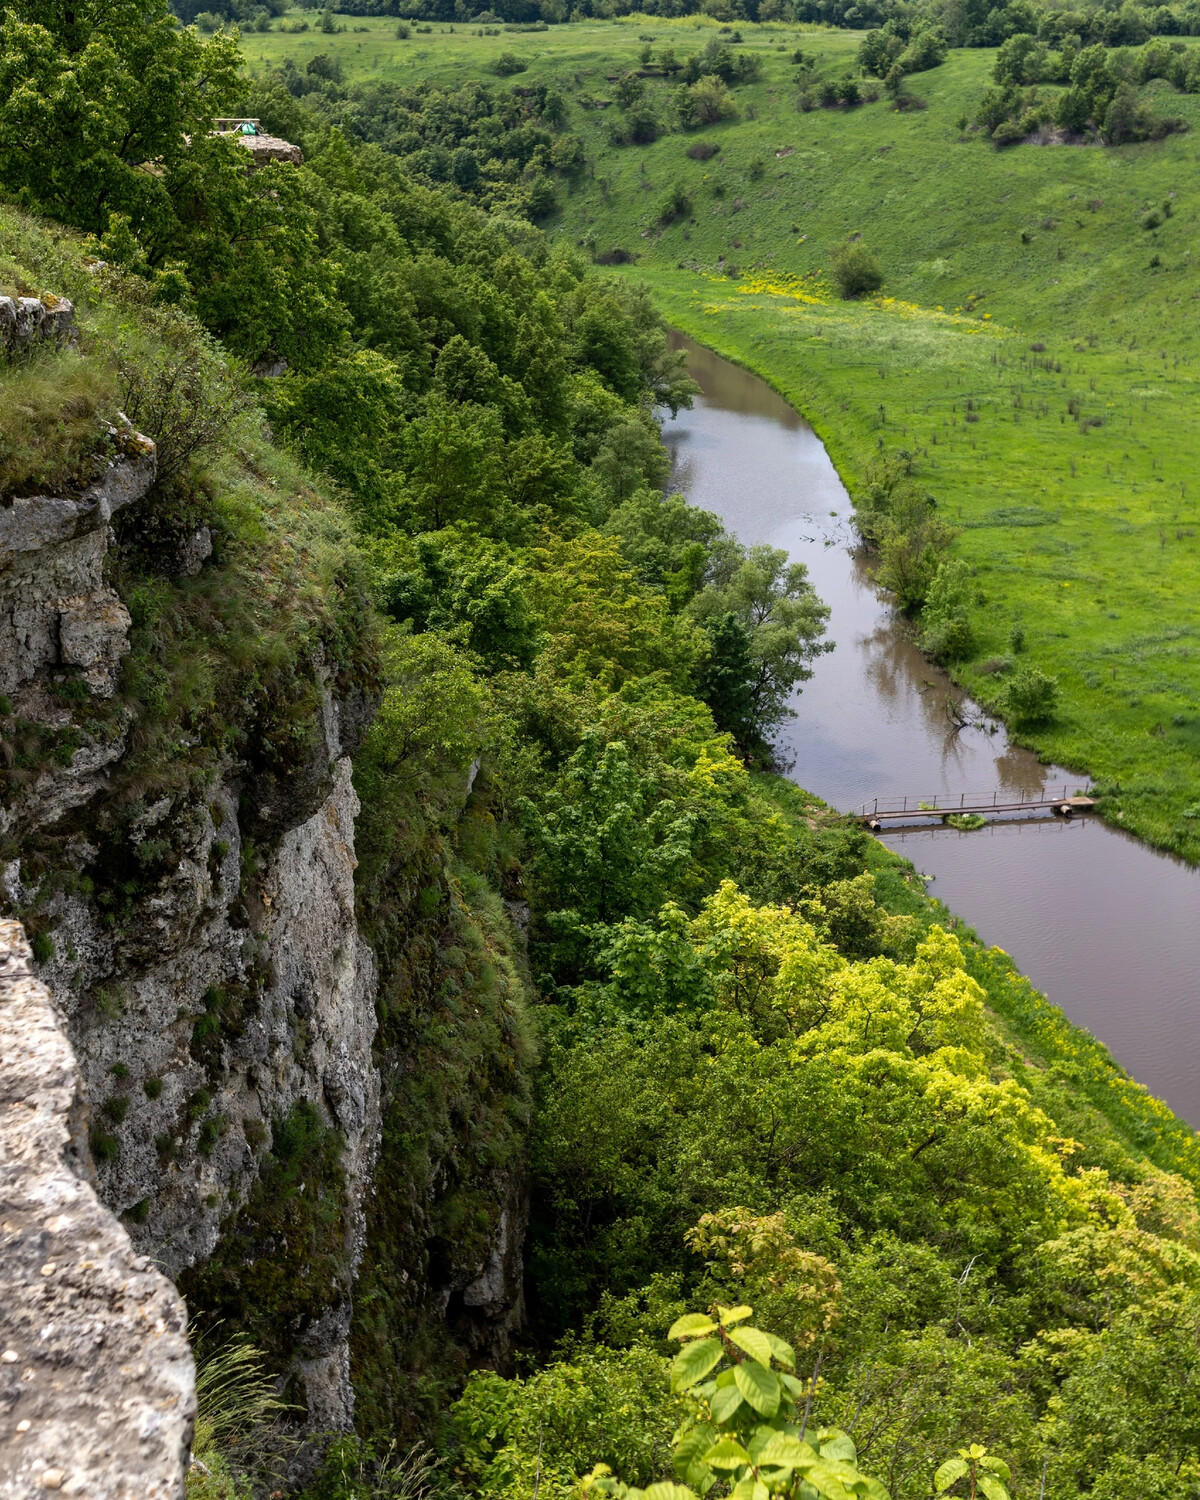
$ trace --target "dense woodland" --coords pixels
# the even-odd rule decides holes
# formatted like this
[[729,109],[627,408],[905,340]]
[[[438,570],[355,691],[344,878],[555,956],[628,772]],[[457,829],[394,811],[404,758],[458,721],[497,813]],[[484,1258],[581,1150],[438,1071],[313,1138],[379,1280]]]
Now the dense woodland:
[[[356,763],[359,920],[380,961],[380,1045],[411,1060],[386,1109],[384,1160],[355,1304],[359,1436],[337,1440],[309,1493],[316,1500],[440,1491],[495,1497],[570,1496],[599,1463],[598,1493],[675,1478],[703,1493],[926,1496],[938,1468],[946,1492],[1029,1496],[1178,1497],[1200,1484],[1200,1219],[1192,1183],[1149,1128],[1124,1136],[1087,1105],[1072,1064],[1033,1069],[989,1008],[1013,978],[959,938],[863,835],[769,774],[771,736],[822,645],[826,609],[781,552],[742,546],[672,493],[655,411],[688,403],[693,388],[646,294],[546,240],[536,223],[579,155],[555,94],[502,84],[463,91],[346,88],[317,71],[247,87],[233,43],[182,28],[154,0],[16,1],[0,17],[0,187],[20,209],[72,231],[105,296],[203,371],[156,428],[170,464],[127,542],[141,628],[124,689],[131,711],[220,737],[219,718],[162,691],[154,580],[183,528],[202,516],[222,537],[217,560],[250,556],[252,528],[213,498],[232,444],[273,443],[349,521],[354,539],[323,587],[369,601],[381,662],[382,706]],[[304,1172],[322,1182],[322,1213],[337,1215],[337,1146],[293,1126],[272,1139],[262,1192],[189,1292],[197,1321],[241,1329],[270,1360],[304,1304],[247,1252],[262,1219],[283,1213],[319,1266],[322,1221],[299,1221],[291,1187]],[[452,1320],[408,1290],[414,1256],[470,1256],[491,1234],[497,1179],[528,1172],[527,1326],[519,1378],[468,1369]],[[211,117],[246,107],[305,146],[306,162],[248,173],[237,143],[208,134]],[[667,1329],[686,1313],[741,1303],[772,1339],[723,1332],[672,1377]],[[244,1429],[226,1452],[216,1423],[196,1495],[240,1497],[268,1482]],[[961,41],[1047,34],[1065,12],[1001,11],[928,7]],[[43,481],[62,427],[29,451],[4,430],[5,495]],[[942,570],[928,627],[956,628],[955,574]],[[874,502],[879,527],[904,501],[902,477],[883,475]],[[763,1437],[794,1418],[790,1458],[764,1459]],[[1133,21],[1128,8],[1084,14],[1078,35]],[[119,333],[94,333],[94,361],[120,366]],[[1162,9],[1136,24],[1183,29],[1192,13]],[[395,1457],[419,1435],[434,1444],[434,1462]],[[40,255],[31,229],[5,274]],[[117,401],[117,384],[89,393],[98,414]],[[1013,85],[1032,83],[1008,49]]]

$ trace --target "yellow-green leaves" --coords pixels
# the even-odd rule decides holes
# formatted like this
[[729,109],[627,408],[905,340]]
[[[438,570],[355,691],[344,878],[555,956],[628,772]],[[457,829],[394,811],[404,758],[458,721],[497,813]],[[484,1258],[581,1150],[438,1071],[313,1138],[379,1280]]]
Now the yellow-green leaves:
[[971,1444],[943,1463],[936,1472],[934,1478],[935,1493],[942,1495],[960,1480],[970,1476],[970,1493],[982,1495],[987,1500],[1010,1500],[1004,1482],[1010,1478],[1009,1468],[1003,1460],[988,1454],[986,1448],[978,1444]]
[[770,1341],[766,1334],[752,1327],[734,1328],[729,1335],[730,1341],[761,1365],[769,1369],[773,1352]]
[[714,1469],[732,1470],[751,1465],[750,1453],[733,1437],[724,1437],[704,1454],[704,1462]]
[[940,1494],[947,1489],[960,1478],[968,1474],[970,1466],[965,1458],[955,1457],[944,1462],[937,1470],[934,1477],[935,1491]]
[[677,1319],[668,1332],[667,1337],[671,1340],[682,1340],[705,1336],[714,1333],[718,1325],[707,1314],[697,1313],[689,1313]]
[[752,1315],[753,1310],[750,1306],[740,1305],[731,1308],[717,1307],[722,1328],[731,1328],[735,1323],[743,1322]]
[[805,1469],[817,1460],[817,1453],[810,1444],[788,1433],[760,1429],[751,1445],[751,1451],[757,1466],[784,1469]]
[[740,1363],[734,1367],[734,1382],[741,1395],[755,1411],[766,1417],[773,1417],[778,1410],[782,1392],[778,1376],[771,1370],[751,1360]]
[[686,1345],[674,1359],[671,1369],[671,1390],[677,1392],[689,1389],[701,1380],[720,1362],[724,1352],[722,1343],[717,1338],[707,1338]]

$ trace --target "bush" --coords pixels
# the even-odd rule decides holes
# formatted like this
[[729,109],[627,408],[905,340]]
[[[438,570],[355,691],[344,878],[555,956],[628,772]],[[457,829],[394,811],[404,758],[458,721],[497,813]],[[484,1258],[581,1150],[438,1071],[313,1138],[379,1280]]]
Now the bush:
[[1032,725],[1046,722],[1054,717],[1058,703],[1058,680],[1031,666],[1023,666],[1017,670],[1009,681],[1002,702],[1003,710],[1016,725]]
[[692,201],[681,184],[676,184],[665,197],[659,211],[659,222],[665,225],[677,219],[690,216],[693,208]]
[[882,270],[872,253],[860,242],[851,242],[838,247],[832,254],[832,272],[841,297],[845,300],[853,300],[877,291],[883,286],[884,278]]
[[498,76],[507,77],[527,70],[528,65],[527,61],[512,51],[505,51],[500,53],[491,65],[491,71]]

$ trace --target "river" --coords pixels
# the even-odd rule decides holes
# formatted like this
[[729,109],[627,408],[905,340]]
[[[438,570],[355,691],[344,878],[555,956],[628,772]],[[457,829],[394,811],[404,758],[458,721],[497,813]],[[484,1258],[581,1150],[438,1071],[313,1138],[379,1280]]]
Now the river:
[[[969,794],[969,799],[1086,787],[1086,778],[1039,764],[1033,755],[1010,744],[999,726],[956,728],[947,715],[947,702],[962,695],[914,648],[885,598],[874,588],[855,545],[849,498],[822,444],[810,427],[763,381],[677,334],[702,393],[692,410],[664,423],[664,438],[673,453],[673,484],[694,503],[717,514],[743,543],[767,542],[807,565],[812,583],[832,610],[829,633],[836,644],[791,703],[796,712],[778,739],[793,779],[844,812],[875,800]],[[1052,1001],[1106,1044],[1125,1069],[1191,1123],[1200,1124],[1200,967],[1197,963],[1200,872],[1091,817],[1063,820],[1045,815],[993,823],[973,833],[923,826],[884,833],[883,840],[934,879],[928,888],[990,943],[1002,947]]]

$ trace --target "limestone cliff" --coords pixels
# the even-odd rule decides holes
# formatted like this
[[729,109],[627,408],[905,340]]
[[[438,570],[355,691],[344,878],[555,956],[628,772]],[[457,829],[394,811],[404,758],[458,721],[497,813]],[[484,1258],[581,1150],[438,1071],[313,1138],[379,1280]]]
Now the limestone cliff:
[[179,1500],[195,1409],[195,1385],[181,1299],[168,1280],[136,1253],[125,1230],[99,1200],[91,1180],[89,1153],[80,1126],[86,1111],[82,1080],[61,1019],[46,988],[32,977],[32,955],[18,923],[0,920],[0,1255],[3,1259],[5,1296],[0,1305],[0,1495],[16,1500],[56,1492],[99,1500]]
[[[463,896],[440,830],[389,864],[376,891],[357,890],[354,761],[378,700],[374,629],[341,516],[249,426],[195,501],[155,480],[162,449],[117,413],[78,479],[51,493],[0,494],[0,912],[23,919],[78,1070],[71,1116],[80,1167],[133,1246],[182,1285],[194,1317],[252,1333],[316,1430],[348,1429],[355,1416],[350,1350],[356,1277],[368,1262],[377,1323],[356,1337],[373,1416],[389,1423],[404,1405],[408,1329],[438,1327],[455,1351],[447,1369],[502,1358],[519,1320],[523,1207],[520,1130],[526,1089],[521,1062],[519,957],[498,901]],[[72,305],[53,297],[0,299],[0,353],[77,340]],[[449,1228],[470,1200],[470,1234]],[[373,837],[395,842],[376,808]],[[493,1115],[512,1142],[498,1153]],[[3,1057],[0,1087],[17,1086]]]

